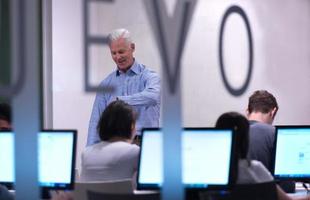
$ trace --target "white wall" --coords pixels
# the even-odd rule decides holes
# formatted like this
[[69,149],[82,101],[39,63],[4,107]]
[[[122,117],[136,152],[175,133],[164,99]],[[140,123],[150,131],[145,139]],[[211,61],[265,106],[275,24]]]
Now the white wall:
[[[184,126],[213,126],[217,117],[223,112],[232,110],[245,113],[248,97],[255,89],[266,89],[270,91],[277,97],[280,108],[275,124],[310,124],[310,91],[308,87],[310,83],[310,1],[276,0],[229,1],[221,0],[198,0],[188,36],[182,62],[183,114]],[[53,120],[54,128],[73,128],[79,130],[77,163],[80,163],[80,153],[84,147],[86,142],[88,122],[95,94],[84,92],[82,4],[82,0],[53,0]],[[254,63],[251,81],[247,90],[244,94],[238,97],[231,96],[225,88],[221,77],[218,56],[218,46],[220,22],[225,11],[232,3],[241,6],[248,16],[252,31],[254,46]],[[162,68],[157,46],[148,21],[142,0],[117,0],[112,4],[106,3],[92,4],[90,25],[92,34],[107,34],[111,29],[125,27],[131,31],[136,44],[136,58],[161,74]],[[243,82],[247,73],[248,51],[248,46],[244,24],[239,15],[232,15],[227,22],[226,26],[224,52],[226,71],[232,86],[239,87]],[[91,65],[91,84],[96,84],[106,76],[115,66],[106,47],[92,48]],[[174,1],[169,0],[169,7],[172,11]]]

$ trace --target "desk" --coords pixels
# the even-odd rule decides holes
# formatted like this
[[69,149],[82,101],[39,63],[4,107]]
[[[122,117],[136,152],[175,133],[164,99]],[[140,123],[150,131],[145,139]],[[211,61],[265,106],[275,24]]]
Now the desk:
[[[296,182],[295,187],[295,193],[287,193],[289,196],[294,197],[299,197],[306,196],[308,194],[306,189],[304,187],[302,183],[300,182]],[[307,185],[309,189],[309,184],[307,184]]]

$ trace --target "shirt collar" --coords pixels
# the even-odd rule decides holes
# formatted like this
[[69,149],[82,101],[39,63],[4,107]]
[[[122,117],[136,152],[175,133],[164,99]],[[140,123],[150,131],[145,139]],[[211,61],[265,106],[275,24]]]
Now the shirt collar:
[[[140,71],[140,69],[138,64],[135,59],[134,62],[130,68],[128,69],[126,73],[128,73],[132,72],[136,74],[138,74]],[[119,76],[122,72],[121,71],[117,69],[116,72],[116,76]]]
[[255,120],[249,120],[249,124],[251,125],[259,122]]

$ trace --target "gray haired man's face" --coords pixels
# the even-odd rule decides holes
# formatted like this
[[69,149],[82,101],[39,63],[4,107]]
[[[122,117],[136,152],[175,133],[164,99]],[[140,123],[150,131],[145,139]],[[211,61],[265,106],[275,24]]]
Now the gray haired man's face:
[[133,53],[135,48],[134,44],[133,43],[129,44],[128,43],[124,38],[120,38],[116,40],[111,42],[110,47],[111,55],[114,61],[118,67],[118,69],[124,72],[125,72],[130,68],[134,61]]

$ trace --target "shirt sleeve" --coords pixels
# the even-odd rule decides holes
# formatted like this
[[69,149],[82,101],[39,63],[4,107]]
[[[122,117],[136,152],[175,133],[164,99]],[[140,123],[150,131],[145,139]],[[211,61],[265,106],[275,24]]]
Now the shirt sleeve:
[[[147,71],[149,72],[145,74],[144,80],[145,82],[145,87],[143,91],[131,95],[123,96],[118,96],[118,99],[122,100],[129,104],[129,105],[136,106],[145,106],[156,105],[160,103],[160,79],[157,73],[151,71]],[[138,83],[141,84],[143,83]]]
[[98,92],[96,96],[95,101],[93,105],[91,116],[90,118],[88,131],[87,144],[86,146],[89,146],[94,144],[100,142],[99,133],[98,135],[97,127],[98,121],[99,123],[100,116],[102,112],[105,108],[107,106],[107,102],[104,96],[101,92]]

